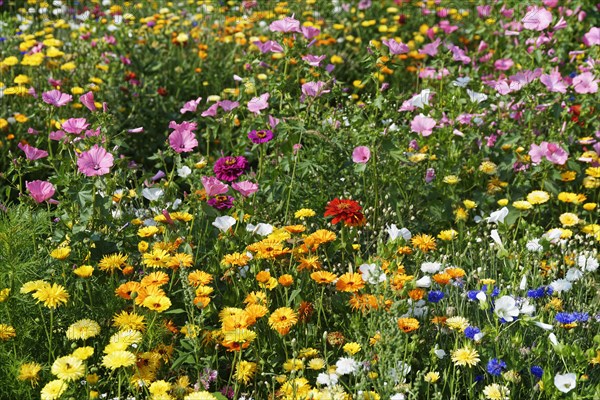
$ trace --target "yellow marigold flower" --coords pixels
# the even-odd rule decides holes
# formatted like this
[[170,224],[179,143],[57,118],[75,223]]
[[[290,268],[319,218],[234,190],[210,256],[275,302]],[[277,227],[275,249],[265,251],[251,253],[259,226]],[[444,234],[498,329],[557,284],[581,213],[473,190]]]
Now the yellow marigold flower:
[[462,332],[469,326],[469,322],[466,318],[459,316],[454,316],[456,317],[451,317],[446,319],[446,325],[451,329]]
[[103,256],[98,265],[100,270],[112,273],[116,270],[121,270],[125,265],[125,263],[129,256],[118,253],[114,254],[108,255]]
[[381,334],[379,332],[374,335],[374,336],[369,339],[369,343],[372,347],[373,346],[378,343],[381,339]]
[[19,373],[17,379],[21,381],[30,381],[32,386],[36,386],[39,379],[39,373],[43,367],[41,365],[35,362],[28,362],[30,363],[25,363],[21,365],[19,369]]
[[482,393],[486,396],[486,399],[493,400],[509,400],[510,391],[507,387],[500,385],[496,383],[492,383],[492,384],[485,386]]
[[10,288],[7,288],[0,290],[0,303],[6,301],[9,295],[10,295],[11,290]]
[[521,201],[517,201],[513,202],[513,207],[519,210],[528,210],[533,208],[533,206],[529,201],[519,200]]
[[244,361],[240,361],[236,366],[235,373],[235,378],[238,382],[242,382],[246,385],[252,379],[257,369],[257,364],[253,362]]
[[424,380],[429,383],[435,383],[439,380],[440,376],[439,372],[434,371],[430,371],[424,376]]
[[473,209],[477,207],[477,203],[471,200],[465,199],[467,200],[463,200],[463,205],[468,209]]
[[79,340],[77,339],[85,340],[97,336],[100,332],[100,325],[96,321],[89,319],[82,319],[70,325],[66,332],[66,337],[70,340]]
[[503,199],[501,199],[497,201],[497,204],[502,207],[506,206],[508,204],[509,200],[505,198]]
[[43,303],[46,307],[54,309],[63,303],[66,304],[70,296],[63,286],[55,283],[51,285],[49,284],[36,290],[36,291],[33,295],[34,298]]
[[134,354],[128,351],[124,350],[118,350],[108,354],[104,356],[102,361],[102,365],[112,370],[115,370],[122,367],[126,367],[134,365],[136,361],[136,358]]
[[55,360],[51,368],[51,373],[58,378],[66,381],[70,381],[82,378],[85,372],[85,366],[81,360],[73,356],[65,356],[59,358]]
[[294,359],[289,359],[285,361],[283,365],[283,369],[287,372],[299,371],[300,370],[304,369],[304,364],[302,360],[293,358]]
[[497,170],[497,165],[494,163],[490,161],[483,161],[480,165],[478,170],[488,175],[492,175],[496,174]]
[[92,266],[88,265],[83,265],[73,270],[74,274],[81,278],[88,278],[92,276],[94,269]]
[[6,341],[16,336],[16,332],[14,328],[10,325],[4,324],[0,324],[0,340],[5,341]]
[[141,227],[138,231],[138,236],[145,238],[154,236],[155,234],[159,233],[160,229],[156,226],[144,226],[146,227]]
[[443,182],[448,184],[450,185],[454,185],[460,182],[460,178],[458,176],[454,175],[448,175],[443,178]]
[[86,346],[82,347],[79,347],[73,351],[72,356],[81,360],[85,360],[92,356],[94,353],[94,348],[90,346]]
[[437,246],[435,238],[429,235],[425,234],[417,234],[411,238],[411,243],[413,247],[418,249],[425,253],[431,251],[435,250]]
[[229,267],[235,266],[242,267],[246,265],[250,259],[249,255],[243,253],[236,252],[231,254],[226,254],[221,261],[221,265],[226,266],[231,266]]
[[58,260],[64,260],[69,257],[69,256],[71,252],[71,248],[67,246],[63,247],[60,247],[52,251],[50,254],[51,257]]
[[343,347],[344,352],[345,352],[349,355],[353,355],[357,353],[362,349],[360,344],[355,342],[348,342],[350,343],[346,343]]
[[184,397],[184,400],[217,400],[217,398],[213,396],[210,392],[206,391],[203,391],[199,392],[193,392],[189,394]]
[[541,204],[545,203],[550,199],[550,195],[546,192],[545,191],[535,190],[537,191],[533,191],[527,195],[527,201],[533,205]]
[[590,167],[585,170],[586,175],[587,175],[594,178],[600,178],[600,167]]
[[151,252],[143,254],[143,264],[149,267],[154,268],[161,268],[166,267],[171,260],[171,256],[164,250],[155,248]]
[[453,229],[448,229],[450,230],[444,230],[439,233],[437,237],[442,240],[445,241],[450,241],[456,238],[458,234],[458,232],[457,231]]
[[272,313],[268,320],[269,324],[273,329],[277,331],[282,335],[286,335],[289,331],[298,321],[298,317],[295,311],[288,307],[280,307]]
[[307,367],[312,370],[322,370],[325,366],[326,364],[324,359],[320,358],[313,358],[308,362]]
[[296,219],[298,219],[302,220],[306,218],[315,216],[316,214],[314,210],[304,208],[297,211],[296,211],[294,215]]
[[183,268],[187,268],[192,266],[193,264],[193,259],[192,255],[185,253],[176,253],[175,255],[171,257],[171,258],[167,264],[167,266],[173,269],[176,269],[181,267]]
[[362,278],[362,274],[347,272],[338,278],[336,285],[336,290],[343,292],[349,292],[353,293],[358,291],[365,286],[365,282]]
[[580,221],[577,215],[572,213],[564,213],[560,215],[559,219],[562,225],[566,227],[569,227],[577,225]]
[[584,210],[588,211],[592,211],[597,207],[597,203],[585,203],[583,206]]
[[575,171],[566,171],[560,174],[562,182],[567,182],[574,181],[577,175]]
[[142,306],[143,306],[151,310],[156,311],[160,313],[168,309],[172,304],[169,298],[165,296],[150,295],[143,300]]
[[456,350],[451,353],[453,363],[458,366],[470,366],[468,367],[474,366],[480,361],[478,352],[474,349],[468,347],[464,347]]
[[455,211],[454,209],[455,218],[455,222],[457,223],[462,221],[466,221],[468,218],[468,214],[467,210],[461,207],[458,207]]
[[61,379],[58,379],[51,381],[44,386],[41,391],[41,400],[54,400],[59,399],[62,395],[68,388],[68,383]]

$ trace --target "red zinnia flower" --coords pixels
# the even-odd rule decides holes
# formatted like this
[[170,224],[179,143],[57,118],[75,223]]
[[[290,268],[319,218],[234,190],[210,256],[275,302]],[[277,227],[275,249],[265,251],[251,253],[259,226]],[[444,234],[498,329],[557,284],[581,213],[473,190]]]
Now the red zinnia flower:
[[333,216],[332,224],[336,224],[342,220],[346,226],[359,226],[365,223],[365,218],[362,212],[362,208],[359,203],[353,200],[335,198],[327,204],[324,216]]

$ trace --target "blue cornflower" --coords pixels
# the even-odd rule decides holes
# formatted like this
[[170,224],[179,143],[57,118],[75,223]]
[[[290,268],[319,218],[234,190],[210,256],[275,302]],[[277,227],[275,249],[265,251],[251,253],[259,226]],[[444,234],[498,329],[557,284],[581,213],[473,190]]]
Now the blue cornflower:
[[465,329],[464,333],[466,337],[472,340],[474,340],[475,336],[476,335],[482,332],[481,331],[478,327],[473,326],[469,326]]
[[540,287],[540,288],[529,290],[527,292],[527,297],[532,298],[541,298],[544,296],[545,292],[544,287]]
[[543,375],[543,371],[542,367],[535,365],[530,368],[531,375],[532,374],[539,379],[541,379]]
[[562,324],[570,324],[577,321],[577,318],[575,314],[571,313],[557,313],[555,317],[556,321],[557,321]]
[[437,303],[438,302],[444,298],[444,292],[436,290],[434,291],[430,291],[428,295],[428,301],[433,303]]
[[472,291],[468,291],[467,294],[468,299],[472,301],[478,301],[477,297],[476,297],[479,292],[480,294],[480,291],[478,290],[470,290]]
[[487,372],[494,376],[498,376],[502,373],[502,369],[506,368],[506,364],[504,361],[497,359],[492,359],[488,362],[487,367]]
[[579,323],[580,322],[587,322],[589,318],[589,314],[587,313],[574,312],[573,315]]

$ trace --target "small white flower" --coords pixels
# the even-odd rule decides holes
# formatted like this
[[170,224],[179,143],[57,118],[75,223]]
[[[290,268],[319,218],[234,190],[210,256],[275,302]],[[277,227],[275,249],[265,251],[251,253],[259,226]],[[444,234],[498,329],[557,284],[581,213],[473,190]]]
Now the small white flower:
[[496,229],[493,229],[490,233],[490,235],[494,242],[501,248],[503,248],[503,244],[501,239]]
[[565,279],[558,279],[550,283],[550,287],[556,292],[558,293],[565,292],[569,291],[572,287],[572,283]]
[[540,252],[543,250],[543,246],[539,244],[539,240],[541,239],[534,239],[530,241],[526,244],[526,246],[527,250],[531,252]]
[[435,348],[434,353],[439,359],[443,359],[447,354],[443,349],[436,349]]
[[526,300],[523,300],[521,305],[520,308],[520,313],[523,314],[530,316],[535,312],[535,305],[531,304],[530,304],[528,299],[524,299]]
[[143,188],[142,193],[143,197],[151,201],[155,201],[159,199],[164,193],[163,189],[157,188]]
[[487,95],[483,93],[475,92],[469,89],[467,89],[467,93],[472,103],[480,103],[486,100],[487,100],[488,96]]
[[490,223],[504,223],[504,220],[506,216],[507,216],[509,212],[508,208],[504,207],[502,209],[495,211],[490,214],[490,217],[487,218],[487,222]]
[[551,331],[552,329],[553,331],[553,327],[551,324],[547,324],[539,321],[534,321],[534,325],[535,325],[545,330]]
[[516,300],[510,296],[503,296],[495,302],[495,307],[494,312],[498,317],[503,319],[508,322],[512,322],[519,314],[519,310],[516,305]]
[[212,225],[224,232],[228,231],[237,221],[233,217],[229,216],[221,216],[216,218]]
[[182,166],[181,168],[177,169],[178,176],[184,178],[185,178],[190,175],[192,171],[190,167],[186,166]]
[[390,400],[405,400],[405,395],[401,393],[397,393],[390,397]]
[[273,231],[273,226],[269,224],[263,223],[258,223],[256,226],[252,224],[247,224],[246,229],[249,232],[255,233],[260,235],[262,236],[266,236],[270,235]]
[[565,276],[566,280],[570,282],[576,281],[580,279],[583,275],[582,271],[576,268],[570,268],[567,272]]
[[376,284],[382,282],[384,282],[387,278],[386,274],[375,264],[363,264],[359,267],[359,271],[361,272],[363,280],[371,284]]
[[317,377],[316,382],[321,385],[325,385],[329,387],[337,384],[338,380],[338,375],[336,374],[320,373]]
[[573,373],[568,373],[566,374],[559,374],[555,375],[554,379],[554,383],[557,389],[563,393],[567,393],[576,387],[576,375]]
[[458,78],[452,82],[453,86],[455,86],[463,88],[467,86],[471,80],[471,78],[467,77],[460,77]]
[[591,272],[593,272],[597,270],[599,266],[599,264],[598,260],[594,257],[593,256],[579,255],[577,261],[578,266],[586,271]]
[[410,231],[408,229],[404,228],[398,229],[396,225],[394,224],[390,224],[392,225],[386,227],[386,232],[388,233],[389,237],[389,241],[391,241],[395,240],[400,237],[404,238],[405,240],[409,240],[412,236]]
[[526,274],[522,277],[519,287],[520,290],[525,290],[527,287],[527,276]]
[[424,276],[415,282],[415,285],[418,287],[423,288],[427,288],[431,286],[431,279],[428,275]]
[[348,357],[341,357],[336,363],[336,372],[338,375],[342,375],[351,374],[357,371],[358,367],[358,363],[352,358]]
[[435,262],[423,262],[420,268],[422,272],[430,274],[434,274],[438,272],[439,271],[441,267],[441,263]]
[[485,292],[481,291],[479,291],[476,295],[477,300],[481,301],[479,302],[481,303],[485,303],[487,300],[487,296]]
[[555,334],[554,333],[550,333],[548,337],[549,340],[553,346],[558,346],[559,343],[557,338]]

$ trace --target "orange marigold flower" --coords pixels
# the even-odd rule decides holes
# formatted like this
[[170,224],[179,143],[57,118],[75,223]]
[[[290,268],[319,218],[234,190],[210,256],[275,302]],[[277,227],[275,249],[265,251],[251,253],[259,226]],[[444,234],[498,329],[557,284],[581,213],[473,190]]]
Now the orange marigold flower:
[[399,318],[398,321],[398,326],[403,332],[408,333],[413,331],[419,328],[419,321],[414,318]]
[[362,275],[358,273],[351,273],[349,272],[342,275],[338,280],[336,284],[336,288],[338,291],[349,292],[356,292],[364,287],[365,283],[362,278]]
[[425,234],[418,234],[411,238],[411,242],[412,246],[420,250],[425,253],[429,251],[435,250],[437,246],[435,238],[429,235]]
[[270,273],[267,271],[260,271],[256,276],[256,280],[261,283],[265,283],[268,282],[271,277]]
[[278,280],[279,284],[280,284],[285,287],[288,287],[292,285],[293,283],[293,278],[292,276],[288,274],[283,274],[285,275],[280,276]]
[[442,273],[438,273],[432,276],[432,277],[435,281],[436,282],[441,285],[445,285],[449,283],[451,279],[452,278],[450,274],[444,272]]
[[354,294],[349,301],[350,305],[353,310],[360,310],[361,312],[365,312],[373,309],[377,309],[379,305],[377,299],[374,295],[368,294],[364,294],[360,295],[358,294]]
[[282,335],[286,335],[289,331],[298,321],[298,316],[296,312],[292,309],[288,307],[281,307],[274,311],[269,318],[269,325],[278,332]]
[[300,265],[297,266],[298,271],[307,270],[316,270],[321,269],[322,266],[318,256],[307,256],[309,257],[304,257],[300,259]]
[[445,273],[449,274],[451,277],[455,279],[463,277],[467,274],[465,272],[462,268],[454,267],[450,267],[445,270]]
[[120,285],[115,291],[116,295],[122,298],[127,300],[131,300],[131,295],[133,292],[137,292],[141,289],[141,284],[138,282],[131,281]]
[[319,284],[328,284],[336,280],[338,276],[328,271],[317,271],[315,272],[314,272],[310,275],[311,279],[312,279]]
[[422,299],[424,295],[425,291],[423,289],[417,288],[415,289],[413,289],[408,292],[409,297],[414,301],[417,301]]
[[359,226],[364,224],[366,220],[362,212],[362,208],[359,203],[353,200],[335,198],[327,204],[324,216],[333,216],[332,224],[336,224],[343,220],[345,226]]
[[202,285],[207,285],[212,282],[213,278],[214,277],[210,274],[199,270],[195,270],[188,275],[188,280],[191,285],[195,287]]

